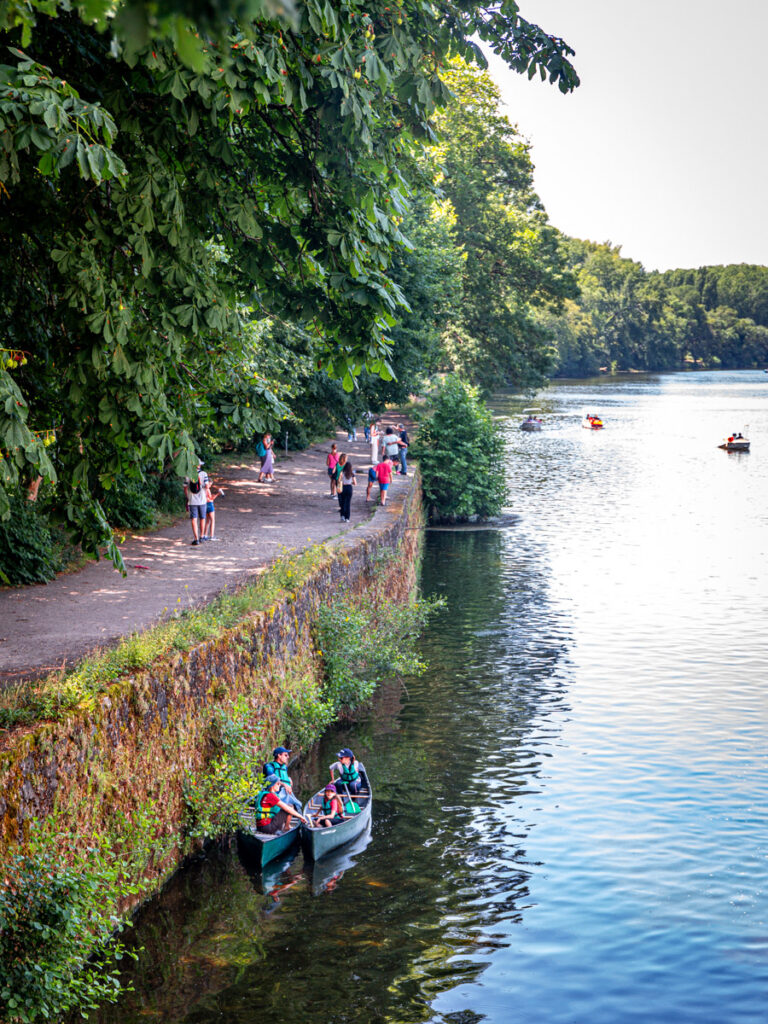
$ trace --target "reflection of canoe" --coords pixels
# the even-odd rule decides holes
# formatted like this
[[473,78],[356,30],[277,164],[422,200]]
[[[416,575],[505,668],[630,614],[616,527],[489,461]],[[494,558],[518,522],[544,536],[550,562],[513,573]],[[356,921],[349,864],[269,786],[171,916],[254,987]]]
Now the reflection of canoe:
[[276,835],[269,835],[257,832],[255,824],[255,809],[247,808],[240,812],[240,820],[241,826],[237,833],[238,841],[243,852],[251,861],[262,867],[290,849],[300,836],[300,826],[297,818],[292,817],[288,820],[292,827]]
[[355,865],[357,857],[365,850],[371,839],[371,825],[370,817],[364,830],[353,840],[341,847],[332,851],[320,861],[315,861],[308,865],[307,869],[310,874],[313,895],[318,895],[323,892],[332,890],[346,871]]
[[[361,811],[338,824],[327,828],[301,825],[303,847],[306,855],[314,860],[318,860],[337,848],[358,837],[367,827],[371,820],[372,794],[366,770],[360,762],[359,767],[363,785],[360,793],[353,795],[352,799],[360,806]],[[304,817],[317,814],[323,799],[324,789],[320,789],[304,807]],[[341,786],[338,790],[345,804],[347,798]]]
[[265,895],[271,895],[276,889],[280,889],[285,881],[283,875],[295,860],[299,853],[297,845],[292,845],[288,852],[273,860],[263,867],[260,874],[260,887]]

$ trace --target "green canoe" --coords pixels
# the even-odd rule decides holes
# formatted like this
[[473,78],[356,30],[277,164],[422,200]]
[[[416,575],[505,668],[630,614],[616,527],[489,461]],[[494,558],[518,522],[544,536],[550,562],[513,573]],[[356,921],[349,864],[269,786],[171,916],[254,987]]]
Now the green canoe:
[[285,852],[300,838],[300,824],[298,818],[292,817],[288,821],[292,827],[275,835],[264,834],[257,831],[255,823],[255,808],[245,808],[240,813],[240,827],[237,833],[238,841],[244,854],[263,868],[267,864]]
[[[361,762],[359,766],[362,782],[361,792],[351,796],[361,809],[360,813],[351,816],[337,825],[324,828],[301,824],[302,845],[306,856],[316,861],[341,846],[357,838],[370,825],[372,806],[372,792],[366,770]],[[316,816],[322,804],[324,789],[320,789],[304,807],[304,817]],[[338,793],[346,804],[347,798],[343,785],[338,785]]]

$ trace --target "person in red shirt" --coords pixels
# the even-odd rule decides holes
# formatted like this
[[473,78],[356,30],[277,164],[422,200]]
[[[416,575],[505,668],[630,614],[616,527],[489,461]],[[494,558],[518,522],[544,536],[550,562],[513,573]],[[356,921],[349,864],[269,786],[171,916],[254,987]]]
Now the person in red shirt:
[[264,789],[257,796],[254,801],[256,812],[256,826],[258,832],[269,834],[277,834],[289,825],[289,818],[294,816],[304,821],[304,817],[292,807],[280,800],[276,794],[282,782],[275,773],[266,776]]
[[381,463],[376,466],[376,473],[379,484],[381,503],[383,507],[386,503],[387,493],[392,477],[392,465],[389,456],[385,455]]

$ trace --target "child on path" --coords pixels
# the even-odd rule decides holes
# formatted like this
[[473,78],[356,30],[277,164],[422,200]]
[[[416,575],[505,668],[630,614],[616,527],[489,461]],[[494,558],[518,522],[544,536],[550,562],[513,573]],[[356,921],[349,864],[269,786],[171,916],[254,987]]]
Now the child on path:
[[327,471],[330,483],[330,490],[329,497],[332,498],[336,495],[336,487],[335,472],[336,466],[339,460],[339,456],[337,452],[337,444],[333,443],[326,459],[327,467]]
[[376,466],[371,466],[368,471],[368,480],[366,494],[366,502],[370,501],[370,497],[372,486],[376,482],[377,478]]
[[339,500],[341,521],[349,523],[350,519],[351,505],[353,489],[356,484],[356,479],[353,468],[350,462],[346,460],[340,479],[341,487],[341,491]]
[[387,493],[392,477],[392,466],[389,455],[385,454],[383,460],[376,467],[376,473],[379,484],[381,503],[382,507],[386,505]]
[[208,482],[206,486],[206,515],[203,527],[203,533],[201,537],[201,541],[212,541],[216,540],[215,533],[215,507],[214,503],[217,497],[225,495],[224,489],[218,487],[215,497],[212,493],[210,478],[208,478]]

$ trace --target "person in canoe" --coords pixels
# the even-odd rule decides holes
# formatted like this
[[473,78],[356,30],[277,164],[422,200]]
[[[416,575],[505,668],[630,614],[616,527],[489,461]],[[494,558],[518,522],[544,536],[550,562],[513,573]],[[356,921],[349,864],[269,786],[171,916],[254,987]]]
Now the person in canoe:
[[280,833],[286,828],[290,827],[289,819],[294,816],[305,822],[303,815],[281,800],[277,794],[282,784],[280,778],[274,774],[269,774],[265,780],[264,787],[254,800],[253,804],[256,809],[256,827],[258,832],[273,835]]
[[341,823],[345,819],[343,804],[341,797],[337,794],[336,787],[333,783],[328,783],[325,788],[323,801],[320,807],[320,811],[316,816],[314,822],[315,826],[324,827],[330,827]]
[[[330,766],[331,783],[338,782],[343,790],[344,785],[350,794],[359,793],[362,785],[359,769],[359,764],[350,748],[344,748],[336,755],[339,760]],[[334,775],[334,771],[338,772],[338,780]]]
[[278,796],[285,802],[300,811],[302,806],[300,802],[293,793],[291,780],[287,770],[287,765],[291,751],[282,746],[273,749],[273,759],[263,765],[263,773],[265,778],[271,774],[275,774],[282,783],[282,789],[278,791]]

